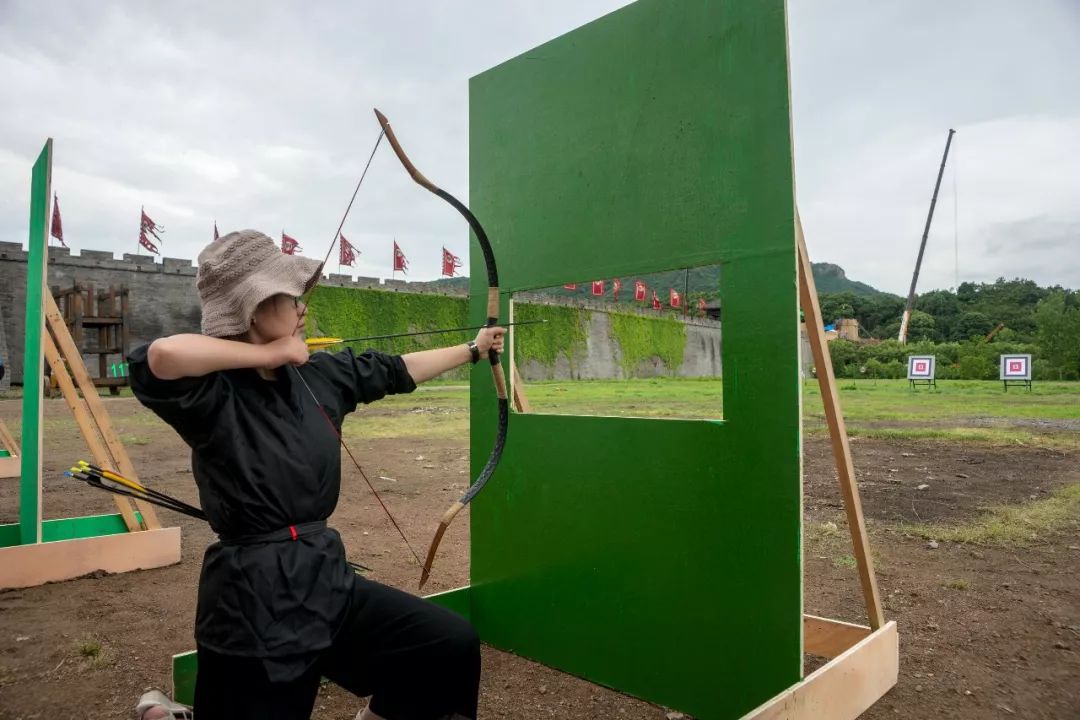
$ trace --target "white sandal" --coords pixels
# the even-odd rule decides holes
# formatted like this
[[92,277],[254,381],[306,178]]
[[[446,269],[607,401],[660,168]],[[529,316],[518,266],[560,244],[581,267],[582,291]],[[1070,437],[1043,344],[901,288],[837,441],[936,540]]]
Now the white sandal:
[[154,708],[163,708],[171,713],[163,717],[174,720],[194,720],[193,709],[179,703],[174,702],[159,690],[154,689],[146,692],[141,697],[135,709],[135,720],[142,720],[146,712]]

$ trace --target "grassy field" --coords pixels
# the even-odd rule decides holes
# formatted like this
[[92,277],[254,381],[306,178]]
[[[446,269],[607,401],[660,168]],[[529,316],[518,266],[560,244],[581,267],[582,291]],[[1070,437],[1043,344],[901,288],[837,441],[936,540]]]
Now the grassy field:
[[[839,383],[841,403],[851,436],[887,439],[923,439],[1078,450],[1080,446],[1080,383],[1037,382],[1031,392],[1015,388],[1005,394],[999,381],[944,381],[937,390],[912,390],[901,380],[846,380]],[[618,381],[537,382],[528,384],[526,390],[534,412],[550,414],[719,419],[723,417],[723,386],[719,379],[657,379]],[[388,398],[363,409],[346,423],[346,436],[357,438],[414,437],[448,438],[468,433],[468,386],[449,382],[426,383],[414,394]],[[821,435],[827,430],[817,381],[803,383],[804,426],[809,436]],[[159,423],[150,413],[130,416],[120,423],[122,432],[138,433],[140,427]],[[74,422],[66,415],[45,420],[46,431],[74,429]],[[20,422],[9,420],[9,426],[17,433]],[[19,398],[17,392],[5,395],[9,399]]]
[[[1037,383],[1031,392],[1012,389],[1006,394],[998,382],[959,381],[941,384],[937,391],[910,390],[905,380],[843,381],[840,386],[841,402],[850,435],[862,437],[924,439],[1069,449],[1080,449],[1080,383]],[[527,393],[534,412],[557,414],[607,415],[674,418],[722,418],[722,385],[719,379],[654,379],[621,381],[540,382],[527,384]],[[388,398],[371,409],[414,408],[414,412],[405,416],[396,415],[375,427],[363,415],[348,428],[356,437],[425,436],[449,437],[467,430],[468,388],[462,385],[423,386],[415,395]],[[818,383],[809,380],[803,386],[805,428],[808,434],[819,435],[826,431]]]

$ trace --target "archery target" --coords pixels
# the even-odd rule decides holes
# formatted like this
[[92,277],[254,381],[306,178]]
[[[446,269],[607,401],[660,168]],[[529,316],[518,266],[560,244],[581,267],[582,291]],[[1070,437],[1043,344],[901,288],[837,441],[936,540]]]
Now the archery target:
[[933,356],[908,356],[908,368],[907,379],[912,380],[929,380],[935,378],[935,372],[936,358]]
[[1031,380],[1031,354],[1016,354],[1014,355],[1001,355],[1000,360],[1000,380]]

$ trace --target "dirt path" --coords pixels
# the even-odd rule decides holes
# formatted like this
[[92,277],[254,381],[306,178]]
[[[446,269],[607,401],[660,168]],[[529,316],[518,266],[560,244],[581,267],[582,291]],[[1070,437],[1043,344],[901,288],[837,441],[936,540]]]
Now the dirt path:
[[[902,523],[971,520],[988,504],[1029,502],[1080,478],[1079,456],[1033,449],[1006,450],[942,443],[856,440],[853,447],[889,617],[898,621],[901,634],[901,681],[865,718],[1078,718],[1080,711],[1080,533],[1074,527],[1022,550],[942,544],[935,549],[902,531]],[[76,706],[94,708],[93,718],[127,718],[136,696],[148,685],[168,686],[170,654],[191,649],[195,588],[202,549],[212,538],[206,525],[163,511],[163,519],[184,529],[184,561],[175,567],[0,593],[0,719],[66,717]],[[485,649],[481,715],[488,718],[613,718],[661,720],[667,711],[501,652]],[[467,483],[466,438],[440,441],[388,439],[354,442],[354,448],[372,478],[412,540],[426,542],[432,522]],[[813,439],[806,444],[806,611],[861,622],[860,602],[827,442]],[[372,568],[373,579],[413,590],[418,569],[359,478],[346,470],[341,503],[331,522],[341,531],[353,559]],[[129,398],[107,401],[144,481],[185,499],[196,500],[184,445]],[[57,475],[86,451],[58,401],[50,401],[47,412],[45,517],[112,511],[109,498]],[[459,521],[446,537],[431,592],[464,585],[467,575],[467,523]],[[324,689],[313,717],[323,720],[352,718],[362,703],[331,686]],[[0,484],[0,523],[13,521],[17,494],[15,481]],[[0,419],[17,418],[17,401],[0,401]],[[832,521],[838,532],[820,536],[808,530]]]

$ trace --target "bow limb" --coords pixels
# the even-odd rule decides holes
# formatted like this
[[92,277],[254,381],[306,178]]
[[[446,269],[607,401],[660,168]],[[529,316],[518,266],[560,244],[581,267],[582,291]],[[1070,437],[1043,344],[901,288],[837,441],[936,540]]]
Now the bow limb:
[[[438,547],[449,525],[458,514],[484,487],[497,467],[504,449],[508,426],[509,406],[505,378],[502,370],[499,353],[492,348],[488,354],[498,401],[498,420],[496,440],[488,459],[476,480],[459,500],[452,504],[442,517],[426,556],[419,585],[421,589],[428,579]],[[465,218],[479,243],[484,259],[488,281],[488,298],[486,326],[490,327],[498,324],[500,300],[497,267],[493,251],[486,233],[474,214],[456,198],[427,179],[413,164],[400,144],[386,116],[376,109],[375,113],[387,139],[399,160],[415,182],[448,203]]]

